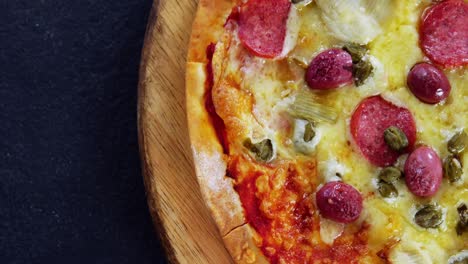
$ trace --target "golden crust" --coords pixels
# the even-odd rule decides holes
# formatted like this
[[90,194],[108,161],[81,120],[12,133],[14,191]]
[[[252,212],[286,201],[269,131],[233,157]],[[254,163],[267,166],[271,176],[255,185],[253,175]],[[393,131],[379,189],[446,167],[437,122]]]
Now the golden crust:
[[254,238],[255,233],[246,223],[243,210],[238,194],[234,191],[232,179],[226,177],[226,163],[224,159],[223,149],[219,142],[204,105],[204,100],[206,73],[204,63],[188,62],[186,72],[186,97],[188,122],[193,155],[197,178],[204,198],[223,237],[225,245],[237,263],[268,263],[266,259],[257,247]]
[[[259,263],[257,264],[269,263],[260,250],[256,245],[257,235],[253,229],[248,225],[242,225],[231,232],[226,236],[224,238],[225,243],[234,259],[235,262],[244,264]],[[230,246],[235,245],[235,248]]]
[[200,0],[196,16],[192,26],[192,32],[190,40],[187,58],[189,62],[206,62],[205,48],[211,43],[217,42],[223,31],[223,25],[227,17],[236,3],[236,0]]
[[[186,102],[189,131],[196,173],[202,194],[224,240],[225,245],[236,263],[269,263],[258,247],[259,239],[256,233],[246,222],[242,205],[239,197],[234,188],[233,180],[226,176],[226,158],[208,114],[205,107],[204,97],[206,90],[206,49],[209,44],[218,42],[224,31],[223,25],[233,7],[237,4],[237,0],[200,0],[196,16],[193,24],[187,59],[186,78]],[[224,57],[214,58],[218,63],[222,63]],[[229,121],[225,120],[227,126],[229,127]],[[222,96],[220,93],[213,96]],[[226,83],[221,85],[230,85]]]
[[205,199],[210,208],[222,235],[226,234],[234,228],[245,223],[241,204],[238,196],[233,189],[232,180],[225,176],[226,170],[226,163],[223,156],[223,150],[217,138],[215,131],[210,122],[208,114],[205,109],[204,104],[205,63],[187,63],[187,108],[189,121],[190,136],[194,161],[199,184]]

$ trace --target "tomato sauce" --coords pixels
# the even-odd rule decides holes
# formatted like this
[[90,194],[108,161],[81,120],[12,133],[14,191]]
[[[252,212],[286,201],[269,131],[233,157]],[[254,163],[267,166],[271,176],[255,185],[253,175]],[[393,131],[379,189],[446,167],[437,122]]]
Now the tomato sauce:
[[204,96],[205,102],[205,107],[210,117],[210,120],[215,130],[218,139],[223,148],[223,153],[228,154],[229,152],[229,147],[227,137],[226,128],[224,122],[220,116],[216,112],[213,101],[212,96],[212,91],[214,83],[214,78],[213,74],[212,61],[215,50],[216,45],[212,42],[206,49],[207,60],[208,60],[206,67],[207,76],[205,84],[206,86],[206,92]]
[[[295,179],[297,170],[290,170],[283,191],[283,195],[279,203],[275,206],[273,219],[266,216],[260,208],[262,197],[257,194],[258,190],[256,184],[258,177],[263,176],[267,173],[274,173],[274,170],[266,169],[265,171],[255,170],[251,167],[247,169],[241,169],[241,163],[249,162],[239,157],[232,157],[227,173],[235,182],[235,189],[239,196],[242,203],[247,221],[262,238],[259,247],[264,255],[272,264],[283,263],[312,263],[317,262],[322,263],[358,263],[358,259],[367,253],[367,226],[363,225],[359,231],[343,235],[337,238],[332,245],[327,245],[321,242],[313,242],[310,238],[320,232],[319,217],[314,213],[315,209],[311,197]],[[296,193],[298,197],[292,209],[288,211],[287,207],[287,194],[291,192]],[[284,240],[293,241],[294,245],[289,247],[275,239],[279,233]],[[276,214],[284,213],[286,209],[289,213],[287,219],[276,218]]]
[[[286,179],[283,183],[282,188],[274,190],[280,193],[267,213],[261,210],[261,206],[271,193],[259,192],[257,185],[257,178],[267,176],[271,179],[275,176],[277,165],[269,164],[258,164],[245,158],[241,155],[234,155],[229,157],[228,168],[226,172],[227,177],[233,178],[234,188],[238,194],[245,212],[246,221],[258,234],[262,239],[257,245],[271,264],[285,263],[292,264],[299,263],[303,264],[316,262],[325,263],[357,263],[357,259],[366,253],[367,246],[366,230],[361,230],[356,233],[344,235],[336,239],[333,245],[327,245],[311,238],[317,237],[320,230],[320,222],[312,198],[312,193],[316,184],[304,183],[299,176],[312,170],[311,164],[304,166],[295,164],[288,167]],[[212,97],[212,91],[214,84],[212,61],[215,50],[215,44],[211,44],[206,48],[207,61],[206,70],[207,74],[205,100],[205,106],[219,141],[225,154],[229,154],[229,143],[227,137],[226,128],[223,120],[216,112]],[[237,14],[235,9],[229,19],[237,20]],[[303,170],[297,171],[298,165]],[[295,197],[292,204],[291,197]]]
[[262,237],[268,235],[268,230],[270,230],[271,220],[265,217],[260,210],[260,199],[257,198],[255,194],[256,194],[257,188],[255,183],[257,178],[262,174],[258,172],[250,175],[246,178],[238,185],[235,188],[239,195],[243,206],[246,212],[246,217],[248,222]]

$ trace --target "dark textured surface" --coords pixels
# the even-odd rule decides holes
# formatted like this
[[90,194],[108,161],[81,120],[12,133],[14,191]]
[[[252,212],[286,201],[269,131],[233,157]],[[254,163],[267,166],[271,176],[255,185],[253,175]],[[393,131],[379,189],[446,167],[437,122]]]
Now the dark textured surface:
[[21,0],[0,0],[0,263],[163,263],[162,252],[151,223],[145,199],[138,154],[136,116],[138,67],[146,23],[152,2],[148,0],[95,1]]

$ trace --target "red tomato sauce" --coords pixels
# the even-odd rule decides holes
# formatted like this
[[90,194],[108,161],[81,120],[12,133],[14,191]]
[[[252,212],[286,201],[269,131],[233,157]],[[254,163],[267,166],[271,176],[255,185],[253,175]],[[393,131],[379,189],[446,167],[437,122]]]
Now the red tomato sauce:
[[214,84],[214,80],[212,64],[212,60],[215,50],[216,45],[212,42],[206,49],[207,60],[208,60],[206,67],[207,76],[205,84],[206,86],[206,91],[204,96],[205,100],[205,107],[210,117],[210,120],[215,130],[218,139],[223,148],[223,153],[228,154],[229,152],[229,146],[227,138],[226,128],[224,122],[220,116],[216,112],[213,101],[212,96],[212,89]]

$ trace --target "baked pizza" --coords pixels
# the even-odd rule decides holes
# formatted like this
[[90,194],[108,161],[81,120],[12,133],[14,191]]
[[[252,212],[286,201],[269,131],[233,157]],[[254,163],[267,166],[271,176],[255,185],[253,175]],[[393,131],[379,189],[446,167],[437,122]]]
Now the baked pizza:
[[196,173],[203,195],[228,249],[236,263],[468,263],[468,156],[466,152],[468,141],[468,2],[463,0],[430,1],[420,0],[200,0],[189,46],[186,76],[187,114]]

